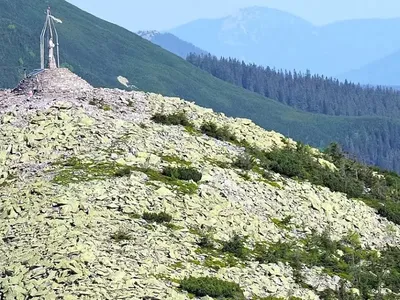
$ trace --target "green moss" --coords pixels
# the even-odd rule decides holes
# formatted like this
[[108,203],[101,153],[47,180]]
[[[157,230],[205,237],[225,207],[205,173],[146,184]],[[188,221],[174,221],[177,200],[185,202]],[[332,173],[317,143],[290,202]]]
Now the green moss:
[[62,167],[62,169],[58,171],[52,181],[57,184],[66,185],[70,183],[86,182],[96,180],[103,180],[115,177],[128,176],[131,172],[135,171],[144,173],[148,176],[150,181],[156,181],[164,183],[173,187],[180,193],[185,194],[194,194],[197,192],[198,188],[197,184],[181,180],[164,175],[155,170],[133,166],[126,166],[117,164],[114,162],[96,162],[92,160],[83,160],[76,157],[73,157],[67,160],[54,163],[53,166]]
[[171,223],[167,223],[163,225],[165,225],[165,227],[167,227],[169,229],[174,231],[178,231],[183,229],[186,227],[176,225]]
[[222,161],[220,161],[216,159],[210,157],[206,157],[205,160],[207,162],[214,166],[215,166],[219,167],[223,169],[227,169],[231,168],[231,167],[230,163]]
[[197,266],[201,265],[201,262],[199,260],[190,260],[187,262],[194,264],[195,265],[199,265]]
[[169,266],[172,268],[175,269],[183,269],[184,267],[183,262],[177,262]]
[[281,220],[274,218],[271,219],[271,220],[278,228],[287,230],[291,228],[292,223],[291,221],[293,217],[289,215],[290,216],[288,216]]
[[223,251],[219,248],[214,248],[212,244],[207,247],[200,247],[194,251],[198,254],[204,255],[205,259],[203,263],[203,266],[217,270],[228,267],[234,267],[243,266],[244,261],[240,258],[236,257],[235,254],[227,251]]
[[185,131],[194,136],[197,136],[201,134],[193,125],[188,125],[184,127],[185,129]]
[[272,296],[264,297],[260,297],[256,296],[251,299],[253,300],[303,300],[300,298],[292,296],[287,298],[285,298]]
[[141,219],[142,217],[140,214],[136,213],[132,213],[128,214],[129,217],[133,219]]
[[125,176],[130,174],[131,169],[125,166],[119,165],[113,162],[98,162],[91,160],[82,160],[76,157],[73,157],[65,161],[59,162],[54,163],[52,166],[63,167],[55,176],[52,181],[57,184],[66,185],[70,183],[74,183],[90,181],[97,180],[103,180],[108,178]]
[[194,235],[201,236],[203,235],[203,231],[201,229],[194,227],[190,227],[189,229],[189,233],[193,234]]
[[164,183],[173,187],[180,193],[185,194],[194,194],[197,192],[198,188],[197,184],[192,182],[189,182],[170,177],[164,175],[154,170],[150,169],[142,169],[138,168],[137,170],[142,172],[148,175],[151,182],[152,181],[156,181]]
[[231,265],[225,261],[217,258],[211,257],[213,256],[208,256],[205,260],[203,265],[208,268],[209,268],[213,269],[217,271],[220,269],[228,267],[231,267]]
[[180,157],[174,156],[161,156],[162,160],[167,162],[170,163],[175,163],[179,165],[188,166],[188,167],[192,165],[192,163],[188,161],[178,158]]
[[265,183],[269,185],[278,189],[284,190],[284,189],[279,183],[265,179],[266,178],[258,178],[257,181]]

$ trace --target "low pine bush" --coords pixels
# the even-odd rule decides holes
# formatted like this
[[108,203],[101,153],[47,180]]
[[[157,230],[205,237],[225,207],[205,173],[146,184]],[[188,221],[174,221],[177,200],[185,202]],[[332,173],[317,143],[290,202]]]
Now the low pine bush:
[[202,235],[199,241],[198,243],[197,241],[197,245],[202,248],[209,249],[213,249],[214,245],[214,244],[210,236],[205,234],[203,235]]
[[232,134],[227,126],[222,127],[218,127],[216,123],[210,122],[204,122],[200,128],[201,132],[206,135],[217,139],[223,141],[233,142],[237,142],[237,139],[234,134]]
[[248,255],[249,250],[245,247],[244,242],[244,238],[236,234],[228,241],[224,242],[223,241],[223,245],[222,252],[227,252],[232,254],[238,258],[242,259],[246,259]]
[[172,216],[164,212],[159,213],[155,213],[145,212],[142,217],[145,220],[149,222],[164,223],[168,223],[172,221]]
[[200,277],[198,278],[194,277],[190,277],[181,281],[180,284],[182,289],[198,297],[204,297],[206,296],[225,299],[225,298],[241,300],[245,298],[242,290],[238,284],[211,277]]
[[196,168],[176,167],[165,167],[162,174],[169,177],[181,180],[190,181],[188,180],[193,180],[194,182],[198,182],[200,181],[202,177],[202,173],[195,169]]
[[255,158],[247,154],[243,154],[245,155],[238,156],[236,160],[234,161],[233,165],[238,168],[247,171],[253,169],[253,168],[255,165]]
[[114,241],[119,242],[123,241],[132,240],[133,238],[129,232],[127,230],[123,229],[119,229],[119,230],[112,234],[111,237]]
[[380,208],[379,206],[378,212],[380,215],[397,224],[400,224],[400,202],[388,201],[387,200]]
[[191,124],[186,115],[184,112],[179,112],[168,115],[160,114],[161,113],[157,113],[150,119],[156,123],[158,123],[166,125],[175,125],[190,126]]

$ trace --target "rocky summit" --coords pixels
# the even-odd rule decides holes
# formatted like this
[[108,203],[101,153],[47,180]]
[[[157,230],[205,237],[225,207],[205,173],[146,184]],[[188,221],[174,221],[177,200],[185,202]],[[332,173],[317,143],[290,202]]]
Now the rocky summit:
[[[270,262],[260,259],[261,245],[272,247],[290,242],[301,246],[307,237],[329,231],[332,241],[338,241],[352,234],[358,236],[360,249],[380,250],[389,245],[398,245],[400,238],[399,226],[378,215],[374,209],[341,193],[331,192],[328,188],[270,173],[267,180],[257,168],[244,171],[234,162],[243,155],[247,144],[265,151],[296,144],[278,133],[265,131],[248,119],[231,118],[183,100],[144,92],[94,88],[65,68],[45,72],[34,78],[40,87],[34,95],[28,95],[23,88],[17,93],[7,90],[0,93],[0,299],[190,299],[194,297],[205,299],[217,298],[221,295],[233,299],[262,299],[268,297],[287,299],[324,299],[319,292],[338,289],[346,277],[334,272],[325,272],[323,266],[302,265],[298,274],[288,258]],[[223,293],[223,289],[203,293],[188,283],[188,278],[212,278],[233,284]],[[202,133],[199,129],[205,122],[227,130],[241,143],[224,141]],[[169,125],[156,122],[154,116],[166,116],[175,114],[185,115],[191,125]],[[190,180],[175,170],[196,171],[199,176]],[[229,296],[234,286],[239,292],[234,296]],[[334,168],[329,162],[321,160],[329,168]],[[338,249],[337,260],[344,253]],[[357,296],[359,290],[348,288]]]

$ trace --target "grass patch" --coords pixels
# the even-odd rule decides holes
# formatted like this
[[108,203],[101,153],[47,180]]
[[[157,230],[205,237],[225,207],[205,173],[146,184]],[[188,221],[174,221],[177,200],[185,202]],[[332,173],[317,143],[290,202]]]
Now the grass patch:
[[[70,183],[76,183],[97,180],[104,180],[110,178],[116,178],[130,175],[134,171],[145,173],[149,178],[150,182],[154,181],[161,182],[170,186],[180,193],[185,194],[194,194],[197,192],[198,188],[197,184],[178,179],[174,177],[166,176],[155,170],[147,168],[142,168],[134,166],[125,166],[117,164],[114,162],[96,162],[92,160],[82,160],[76,157],[60,162],[57,162],[52,165],[56,166],[60,166],[64,168],[57,173],[51,182],[62,185],[67,185]],[[190,174],[196,174],[193,172],[188,175],[185,172],[184,176],[190,176]]]
[[175,269],[183,269],[184,267],[183,262],[177,262],[169,266],[172,268]]
[[111,111],[112,109],[110,105],[105,104],[105,105],[102,106],[102,109],[105,111]]
[[58,172],[52,181],[57,184],[65,185],[71,183],[85,182],[89,181],[98,180],[103,180],[108,178],[117,177],[128,176],[132,170],[127,167],[117,164],[113,162],[96,162],[92,160],[82,160],[76,157],[74,157],[62,162],[57,162],[52,165],[56,166],[60,166],[64,168]]
[[271,220],[278,228],[287,230],[290,229],[290,228],[293,223],[291,222],[293,217],[289,215],[290,216],[287,216],[281,220],[274,218],[271,219]]
[[233,282],[225,281],[217,278],[209,277],[198,277],[200,278],[192,277],[188,277],[180,282],[181,289],[186,291],[198,297],[202,297],[207,296],[219,298],[230,299],[235,299],[239,300],[241,299],[245,299],[243,292],[239,285]]
[[[272,296],[269,296],[265,297],[255,297],[251,300],[302,300],[302,299],[297,297],[291,296],[287,298],[284,298]],[[325,300],[327,299],[323,298],[321,299],[325,299]]]
[[169,228],[168,229],[176,231],[184,229],[184,227],[180,226],[170,223],[165,223],[165,225],[164,223],[165,227]]
[[189,161],[183,160],[176,156],[161,156],[162,160],[169,163],[176,163],[176,164],[185,166],[189,167],[193,164]]
[[194,136],[200,135],[200,132],[193,126],[195,125],[188,125],[184,127],[185,129],[185,131]]
[[141,169],[142,172],[146,173],[149,177],[150,181],[157,181],[162,182],[175,188],[179,193],[186,194],[194,194],[197,192],[198,188],[197,184],[192,182],[189,182],[177,179],[172,177],[166,176],[154,170],[148,169]]
[[211,165],[219,167],[223,169],[229,169],[231,167],[230,163],[222,161],[220,161],[216,159],[207,157],[206,159],[205,157],[205,161],[211,164]]

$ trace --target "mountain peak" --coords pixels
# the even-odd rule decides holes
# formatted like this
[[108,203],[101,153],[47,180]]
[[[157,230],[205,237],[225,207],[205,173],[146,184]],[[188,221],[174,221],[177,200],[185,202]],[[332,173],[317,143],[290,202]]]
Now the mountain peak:
[[152,39],[156,36],[160,34],[160,32],[156,30],[147,30],[143,31],[138,31],[137,34],[138,35],[143,38],[147,40],[152,41]]
[[227,19],[232,19],[252,21],[256,22],[269,23],[277,23],[281,26],[285,25],[285,22],[289,22],[290,25],[296,22],[301,22],[308,25],[312,25],[311,23],[297,16],[287,12],[273,8],[266,7],[262,6],[253,6],[249,7],[240,9],[235,13],[227,17]]
[[49,69],[35,70],[25,78],[21,80],[17,87],[13,89],[13,92],[19,94],[42,93],[51,93],[72,92],[76,91],[89,90],[93,88],[90,84],[66,68],[57,68],[55,69]]

